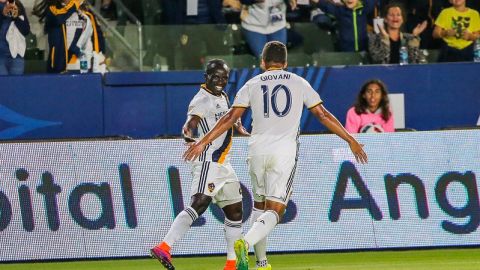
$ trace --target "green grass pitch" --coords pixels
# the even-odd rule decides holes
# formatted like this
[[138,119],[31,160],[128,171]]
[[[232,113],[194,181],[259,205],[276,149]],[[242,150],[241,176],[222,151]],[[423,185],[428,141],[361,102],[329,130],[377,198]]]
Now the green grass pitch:
[[[393,251],[361,252],[335,253],[301,254],[269,255],[269,260],[274,270],[400,270],[480,270],[480,249],[439,249],[437,250]],[[109,270],[163,270],[164,268],[155,259],[136,259],[134,260],[112,260],[40,263],[0,264],[0,270]],[[192,257],[190,258],[174,258],[174,264],[177,270],[222,270],[225,257]],[[255,269],[252,255],[250,257],[250,269]]]

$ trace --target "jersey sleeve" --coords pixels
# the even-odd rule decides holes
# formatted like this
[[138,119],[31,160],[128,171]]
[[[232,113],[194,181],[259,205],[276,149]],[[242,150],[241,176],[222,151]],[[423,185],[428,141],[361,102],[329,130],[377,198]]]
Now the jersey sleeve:
[[249,88],[248,84],[246,84],[238,91],[234,100],[232,107],[237,107],[246,108],[250,107],[250,101]]
[[187,114],[190,115],[195,115],[200,117],[201,118],[205,117],[207,113],[208,109],[208,104],[209,104],[206,98],[199,96],[195,96],[192,100],[189,105]]
[[323,103],[319,95],[311,86],[307,81],[302,79],[303,83],[303,87],[302,88],[304,92],[304,103],[307,108],[310,109],[322,103]]

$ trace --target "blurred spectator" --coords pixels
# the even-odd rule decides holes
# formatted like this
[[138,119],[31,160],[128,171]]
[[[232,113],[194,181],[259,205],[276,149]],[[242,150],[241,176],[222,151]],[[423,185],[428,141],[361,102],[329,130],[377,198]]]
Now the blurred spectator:
[[337,21],[339,34],[338,47],[340,51],[366,51],[368,46],[367,25],[368,16],[373,12],[374,8],[375,0],[342,0],[342,2],[330,0],[312,0],[312,2],[322,9],[325,13],[333,15]]
[[391,111],[389,102],[387,86],[382,81],[375,79],[366,82],[362,87],[357,97],[355,104],[347,112],[345,128],[351,133],[370,133],[393,132],[395,131],[394,126],[394,117]]
[[26,46],[25,36],[30,32],[30,27],[23,4],[18,0],[14,1],[0,0],[0,75],[20,75],[24,73],[25,62],[24,61],[24,57]]
[[85,53],[87,56],[88,65],[91,70],[96,73],[105,73],[107,68],[106,64],[105,49],[105,39],[103,33],[99,24],[95,16],[91,10],[92,7],[85,1],[80,7],[81,12],[88,17],[89,24],[86,24],[86,27],[92,28],[89,34],[84,28],[83,33],[85,33],[84,49],[82,53]]
[[432,34],[435,25],[434,24],[435,20],[443,9],[450,6],[449,1],[447,0],[438,0],[434,1],[428,0],[396,0],[396,2],[402,3],[405,8],[406,19],[405,24],[406,28],[406,32],[411,33],[417,26],[419,24],[425,21],[429,22],[428,23],[427,28],[420,34],[421,42],[420,47],[426,49],[438,49],[441,44],[439,40],[433,38]]
[[[242,27],[245,39],[251,50],[256,57],[260,59],[263,47],[268,41],[279,41],[285,44],[287,43],[286,14],[287,8],[286,0],[241,0],[241,2],[244,6],[241,13]],[[290,0],[290,3],[292,10],[296,10],[296,0]]]
[[71,51],[71,46],[75,33],[71,32],[71,26],[67,32],[67,20],[72,16],[78,18],[78,13],[77,11],[81,3],[75,0],[40,0],[34,7],[33,14],[39,17],[41,22],[45,22],[44,30],[48,37],[49,54],[47,60],[47,73],[59,73],[67,71],[67,64],[72,61],[77,61],[77,56]]
[[241,24],[240,15],[242,9],[242,5],[240,1],[241,0],[223,0],[222,4],[223,8],[222,11],[225,17],[226,21],[226,23],[231,24]]
[[480,16],[478,12],[470,8],[466,8],[466,0],[450,0],[453,6],[449,8],[444,9],[437,18],[435,23],[436,27],[433,33],[434,38],[443,39],[444,43],[442,45],[439,57],[439,62],[448,62],[473,61],[473,50],[474,42],[480,37]]
[[406,46],[408,51],[408,63],[421,63],[425,61],[425,57],[419,48],[420,44],[420,40],[419,35],[424,31],[427,26],[427,21],[425,21],[415,27],[412,34],[401,32],[404,21],[404,14],[402,6],[397,3],[391,3],[386,6],[383,13],[384,21],[384,25],[380,24],[378,26],[378,33],[369,33],[369,51],[371,59],[373,63],[388,64],[398,64],[400,61],[400,48],[403,43]]
[[[41,0],[34,7],[34,14],[40,18],[40,21],[45,21],[45,32],[48,36],[49,52],[47,63],[47,72],[52,73],[60,73],[68,71],[76,71],[80,70],[79,59],[85,53],[91,67],[90,61],[94,55],[94,51],[99,53],[103,51],[104,41],[102,33],[92,13],[88,12],[88,7],[83,6],[83,0]],[[97,57],[98,63],[101,64],[103,57]]]

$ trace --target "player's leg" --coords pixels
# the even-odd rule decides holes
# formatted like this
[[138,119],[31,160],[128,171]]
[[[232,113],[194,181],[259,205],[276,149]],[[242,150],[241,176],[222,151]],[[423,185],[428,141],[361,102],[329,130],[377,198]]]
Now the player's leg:
[[152,256],[160,261],[164,267],[170,270],[175,269],[172,263],[171,258],[170,251],[175,242],[182,238],[197,218],[204,213],[212,201],[212,196],[206,192],[208,192],[208,187],[206,187],[206,179],[215,178],[217,170],[216,166],[210,166],[210,162],[197,163],[192,167],[193,177],[191,192],[192,196],[190,205],[177,215],[168,232],[161,243],[150,250]]
[[[263,181],[255,181],[252,177],[252,186],[256,187],[254,191],[254,196],[265,197],[265,212],[260,215],[255,221],[253,225],[242,240],[235,244],[238,250],[248,250],[249,245],[254,245],[266,237],[275,227],[280,221],[285,211],[291,193],[294,174],[296,166],[296,161],[295,156],[265,156],[263,159]],[[255,172],[255,168],[261,161],[260,159],[250,163],[251,172]],[[261,169],[257,169],[257,176]],[[262,269],[269,269],[268,263],[266,268]]]
[[[267,236],[259,241],[254,245],[254,250],[256,259],[256,263],[257,269],[270,269],[267,267],[272,267],[268,264],[267,255],[266,257]],[[254,205],[251,216],[250,221],[250,226],[253,226],[254,222],[264,213],[265,209],[265,202],[263,201],[254,201]]]
[[225,265],[224,270],[236,270],[236,257],[234,249],[234,242],[242,237],[242,201],[232,204],[228,205],[222,208],[224,212],[225,216],[224,225],[225,236],[227,247],[227,260]]
[[171,226],[168,232],[161,243],[151,249],[151,256],[159,260],[167,269],[171,270],[175,269],[172,263],[171,258],[170,251],[175,242],[182,238],[185,234],[190,228],[193,223],[199,216],[203,214],[208,207],[213,198],[204,194],[199,193],[192,196],[192,201],[191,205],[178,214]]
[[[219,176],[221,176],[225,182],[222,188],[218,192],[214,198],[215,203],[222,209],[225,215],[224,226],[225,236],[227,247],[227,259],[224,270],[236,270],[236,257],[234,249],[234,242],[242,237],[242,218],[243,214],[242,203],[242,196],[241,187],[237,177],[233,169],[229,163],[221,167]],[[221,184],[220,180],[217,184]]]
[[265,212],[260,215],[255,221],[249,231],[245,235],[244,239],[248,246],[255,245],[260,241],[268,236],[268,235],[275,227],[280,221],[287,206],[281,202],[274,201],[267,199],[265,207]]

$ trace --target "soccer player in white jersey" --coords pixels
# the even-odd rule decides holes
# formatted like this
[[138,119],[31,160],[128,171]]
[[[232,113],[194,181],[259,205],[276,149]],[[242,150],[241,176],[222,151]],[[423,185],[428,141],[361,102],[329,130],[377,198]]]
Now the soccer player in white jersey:
[[189,149],[184,153],[184,159],[189,160],[197,158],[204,150],[208,144],[229,129],[242,115],[248,106],[252,109],[253,128],[249,143],[248,162],[254,196],[253,225],[243,238],[235,241],[235,250],[237,257],[237,270],[248,270],[248,247],[253,244],[257,261],[257,269],[267,270],[271,269],[271,265],[267,263],[266,250],[266,237],[280,221],[285,210],[292,191],[292,186],[297,160],[299,126],[304,104],[324,126],[347,142],[357,161],[363,163],[367,163],[367,156],[362,147],[345,129],[342,125],[323,105],[319,95],[312,88],[308,82],[299,76],[283,70],[287,67],[287,51],[285,45],[277,41],[271,41],[264,46],[261,65],[265,72],[249,80],[238,92],[233,105],[229,112],[220,119],[215,127],[199,141],[191,145]]
[[[237,177],[229,161],[229,153],[232,142],[233,129],[231,128],[210,142],[201,153],[198,158],[193,161],[192,168],[193,179],[191,187],[191,205],[182,211],[175,219],[163,241],[150,250],[153,257],[159,260],[166,269],[171,270],[175,269],[172,263],[170,252],[171,247],[186,233],[193,223],[208,207],[212,201],[222,208],[225,215],[224,226],[227,248],[227,261],[223,270],[236,270],[236,257],[234,249],[234,242],[240,238],[242,233],[242,200],[241,187]],[[182,131],[185,140],[189,143],[196,141],[193,137],[197,130],[201,139],[229,109],[228,96],[222,91],[228,82],[229,74],[229,68],[223,60],[213,59],[206,65],[205,82],[190,103],[188,110],[188,117]],[[236,125],[239,134],[249,135],[239,121]]]

